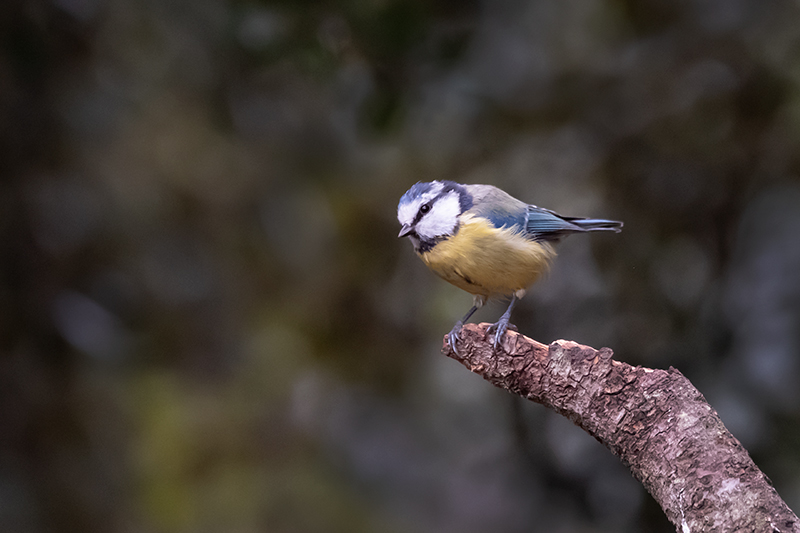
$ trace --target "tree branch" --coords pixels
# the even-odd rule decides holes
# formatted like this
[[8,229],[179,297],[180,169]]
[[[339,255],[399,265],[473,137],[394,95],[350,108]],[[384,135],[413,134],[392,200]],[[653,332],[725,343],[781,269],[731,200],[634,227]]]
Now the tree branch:
[[467,324],[461,331],[457,355],[444,340],[443,352],[492,383],[513,393],[551,408],[570,419],[617,455],[656,500],[679,532],[800,532],[800,523],[738,441],[730,433],[699,391],[676,369],[663,370],[635,367],[612,359],[612,351],[606,347],[598,350],[569,341],[559,340],[547,346],[509,330],[501,347],[495,352],[492,345],[493,337],[486,334],[487,324]]

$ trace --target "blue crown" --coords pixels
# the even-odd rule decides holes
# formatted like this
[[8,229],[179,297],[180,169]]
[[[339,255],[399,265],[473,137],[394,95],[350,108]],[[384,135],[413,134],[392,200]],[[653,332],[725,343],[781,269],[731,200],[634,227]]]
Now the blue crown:
[[402,196],[399,203],[400,205],[412,202],[414,200],[432,188],[434,182],[417,182]]

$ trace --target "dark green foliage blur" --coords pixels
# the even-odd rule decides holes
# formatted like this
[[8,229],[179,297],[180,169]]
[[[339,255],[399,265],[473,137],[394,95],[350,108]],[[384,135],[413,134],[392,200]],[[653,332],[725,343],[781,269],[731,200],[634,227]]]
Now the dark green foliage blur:
[[[576,236],[564,242],[550,276],[530,291],[513,316],[521,332],[545,343],[561,338],[614,349],[617,358],[637,365],[680,368],[702,391],[793,509],[800,509],[800,18],[795,2],[752,0],[563,0],[441,1],[3,0],[0,8],[0,530],[11,532],[286,532],[598,532],[673,531],[655,504],[610,453],[563,418],[495,389],[439,353],[443,335],[471,304],[471,297],[429,274],[405,241],[397,240],[396,202],[416,180],[448,179],[496,185],[524,200],[573,216],[598,216],[625,221],[621,235]],[[477,313],[477,321],[495,321],[503,309],[496,303]]]

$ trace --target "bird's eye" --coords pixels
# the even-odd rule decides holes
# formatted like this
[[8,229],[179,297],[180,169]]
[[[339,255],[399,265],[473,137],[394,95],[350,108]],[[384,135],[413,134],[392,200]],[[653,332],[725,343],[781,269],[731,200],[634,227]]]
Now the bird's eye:
[[419,212],[420,210],[420,213],[425,214],[429,212],[431,208],[430,204],[426,204],[428,203],[421,205]]

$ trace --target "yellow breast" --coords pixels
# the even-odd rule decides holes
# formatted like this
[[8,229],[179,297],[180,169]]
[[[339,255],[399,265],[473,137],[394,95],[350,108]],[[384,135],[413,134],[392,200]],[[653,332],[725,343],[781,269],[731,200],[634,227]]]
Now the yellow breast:
[[419,255],[429,268],[445,280],[470,293],[487,297],[509,295],[519,290],[524,290],[536,281],[547,271],[550,260],[557,255],[549,243],[531,241],[513,230],[495,228],[487,220],[470,216],[463,216],[459,230],[455,235],[439,243],[429,251]]

